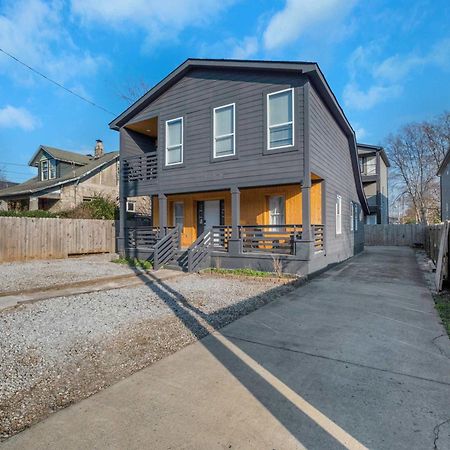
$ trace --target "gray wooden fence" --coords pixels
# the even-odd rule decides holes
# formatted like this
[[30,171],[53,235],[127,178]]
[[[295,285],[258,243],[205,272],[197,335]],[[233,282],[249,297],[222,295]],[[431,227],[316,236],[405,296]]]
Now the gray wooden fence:
[[419,224],[388,224],[384,225],[364,225],[365,235],[365,245],[372,246],[378,245],[395,246],[411,246],[417,244],[425,245],[426,227],[427,226]]
[[115,222],[110,220],[66,219],[38,218],[0,217],[0,262],[40,259],[65,258],[71,255],[110,252],[115,252]]

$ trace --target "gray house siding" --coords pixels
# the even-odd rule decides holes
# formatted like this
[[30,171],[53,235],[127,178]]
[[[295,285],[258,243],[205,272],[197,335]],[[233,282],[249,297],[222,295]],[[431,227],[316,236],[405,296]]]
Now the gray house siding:
[[441,190],[441,220],[443,221],[450,220],[450,170],[448,164],[442,171],[440,176]]
[[[326,253],[327,263],[334,263],[348,258],[361,249],[363,245],[363,227],[361,222],[358,223],[358,231],[351,231],[351,203],[359,204],[355,183],[355,177],[352,167],[349,141],[346,135],[336,122],[315,89],[311,85],[309,102],[310,144],[310,163],[311,171],[325,180],[326,186],[326,215],[325,219],[326,231]],[[342,235],[336,235],[336,217],[335,210],[337,194],[342,197]],[[358,222],[361,217],[358,213]]]
[[[133,190],[127,195],[141,195],[158,192],[167,193],[192,192],[198,191],[229,188],[234,185],[241,186],[275,185],[301,182],[303,173],[303,133],[304,111],[303,88],[305,77],[300,75],[259,71],[208,69],[201,68],[191,71],[132,119],[132,123],[158,116],[158,182],[140,182],[134,186],[127,186]],[[265,115],[266,93],[294,87],[295,134],[294,146],[288,149],[265,152]],[[236,157],[219,160],[212,160],[212,108],[235,102],[236,120]],[[165,121],[183,116],[184,126],[184,160],[181,166],[165,167]],[[131,132],[121,127],[121,157],[125,158],[145,151],[145,144],[133,138]]]

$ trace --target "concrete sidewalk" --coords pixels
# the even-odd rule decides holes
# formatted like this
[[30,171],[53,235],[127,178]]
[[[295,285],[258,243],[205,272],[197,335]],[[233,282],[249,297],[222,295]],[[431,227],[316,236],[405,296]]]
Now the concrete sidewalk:
[[[363,254],[325,273],[286,296],[231,324],[218,332],[91,397],[52,416],[2,444],[5,449],[40,448],[97,449],[104,448],[201,449],[230,448],[234,449],[349,448],[399,449],[450,448],[450,344],[435,312],[432,299],[415,259],[414,252],[407,248],[368,248]],[[192,309],[192,319],[201,323],[209,319]]]

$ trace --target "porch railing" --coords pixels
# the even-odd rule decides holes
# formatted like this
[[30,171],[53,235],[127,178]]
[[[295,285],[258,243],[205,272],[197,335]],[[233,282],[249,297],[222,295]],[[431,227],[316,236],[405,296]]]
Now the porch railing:
[[222,226],[212,226],[212,241],[211,245],[212,245],[214,251],[221,251],[228,252],[228,242],[231,238],[232,230],[231,226],[227,225]]
[[126,228],[126,234],[125,247],[129,249],[131,248],[136,249],[153,249],[160,235],[160,231],[159,227],[143,227],[141,228]]
[[158,240],[158,241],[154,247],[153,262],[153,268],[157,270],[167,263],[173,259],[177,252],[179,248],[180,236],[179,227],[175,227],[165,235],[162,239]]
[[302,235],[302,225],[247,225],[239,227],[239,232],[243,247],[243,252],[262,252],[269,253],[294,254],[295,250],[294,245],[295,240],[300,240]]
[[122,161],[122,177],[124,182],[147,181],[155,181],[157,178],[157,156],[153,153],[124,158]]
[[312,227],[314,239],[314,245],[315,251],[322,251],[324,248],[324,225],[320,224],[313,224]]
[[206,229],[188,249],[188,271],[192,272],[196,271],[199,266],[210,253],[211,245],[212,247],[213,234],[211,229]]

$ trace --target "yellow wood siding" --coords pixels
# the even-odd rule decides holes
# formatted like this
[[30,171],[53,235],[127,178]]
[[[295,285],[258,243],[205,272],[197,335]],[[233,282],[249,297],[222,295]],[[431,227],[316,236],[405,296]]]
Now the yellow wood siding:
[[[285,216],[286,224],[302,224],[302,197],[300,185],[285,185],[281,186],[264,187],[241,189],[241,225],[268,225],[270,220],[269,215],[269,197],[276,195],[282,195],[285,199]],[[174,195],[168,195],[168,226],[174,226],[174,202],[180,202],[184,203],[184,225],[181,238],[181,247],[187,247],[193,243],[197,237],[197,201],[218,200],[224,200],[225,225],[231,225],[231,191],[208,192]],[[322,224],[322,216],[321,183],[314,183],[311,189],[311,223]],[[153,196],[153,205],[154,225],[159,225],[159,211],[158,196]]]

